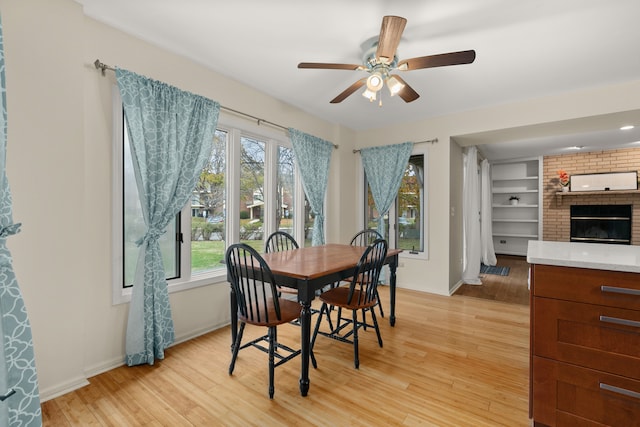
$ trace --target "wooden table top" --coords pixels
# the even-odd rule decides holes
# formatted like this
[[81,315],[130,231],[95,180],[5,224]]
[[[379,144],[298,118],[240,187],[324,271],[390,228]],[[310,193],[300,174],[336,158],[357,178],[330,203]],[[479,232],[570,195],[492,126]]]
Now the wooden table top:
[[[307,247],[293,250],[267,253],[262,255],[274,274],[282,275],[300,279],[308,280],[355,267],[366,248],[364,247],[345,244],[326,244],[326,245]],[[402,249],[388,249],[387,257],[399,254]]]

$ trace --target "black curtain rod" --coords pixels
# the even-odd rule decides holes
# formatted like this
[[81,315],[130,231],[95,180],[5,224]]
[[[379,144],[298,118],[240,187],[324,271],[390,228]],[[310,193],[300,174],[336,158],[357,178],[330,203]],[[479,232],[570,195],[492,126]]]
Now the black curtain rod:
[[[428,140],[427,140],[415,142],[413,144],[431,143],[433,144],[438,142],[438,139],[436,138]],[[357,153],[361,151],[360,149],[355,149],[354,148],[353,153]]]
[[[229,112],[246,117],[257,121],[257,125],[266,124],[280,129],[288,133],[288,128],[284,126],[265,120],[243,112],[223,106],[221,104],[220,108],[225,111]],[[101,70],[103,76],[105,76],[106,70],[115,71],[115,68],[109,66],[103,63],[98,59],[94,63],[95,68]],[[336,150],[339,146],[336,144],[332,144]]]

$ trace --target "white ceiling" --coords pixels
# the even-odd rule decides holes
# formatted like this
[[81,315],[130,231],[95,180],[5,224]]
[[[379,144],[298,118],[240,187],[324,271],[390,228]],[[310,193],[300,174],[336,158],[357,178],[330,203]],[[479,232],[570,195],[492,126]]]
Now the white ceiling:
[[[184,0],[75,0],[84,5],[85,15],[184,56],[319,117],[355,130],[371,129],[526,99],[640,79],[640,24],[640,0],[321,0],[238,0],[228,1]],[[408,21],[397,52],[400,59],[471,49],[476,50],[476,61],[471,64],[403,72],[402,76],[422,97],[408,105],[398,97],[383,97],[383,107],[368,102],[358,91],[339,104],[329,104],[330,100],[366,74],[361,71],[297,69],[298,62],[361,63],[364,46],[379,34],[383,15],[402,15]],[[613,115],[593,129],[583,123],[566,123],[554,130],[566,137],[547,139],[549,133],[520,129],[461,138],[479,144],[502,139],[506,143],[480,149],[490,158],[509,158],[544,154],[542,146],[563,144],[588,146],[589,135],[612,146],[640,139],[638,131],[622,133],[617,130],[622,119]],[[623,117],[640,127],[640,115],[636,112]],[[521,147],[535,147],[533,154]],[[569,142],[567,133],[577,133]]]

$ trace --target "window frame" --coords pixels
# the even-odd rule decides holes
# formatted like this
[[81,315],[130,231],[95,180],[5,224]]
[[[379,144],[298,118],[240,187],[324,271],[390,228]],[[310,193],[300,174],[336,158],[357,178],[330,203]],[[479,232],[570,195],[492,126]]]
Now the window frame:
[[[226,246],[239,241],[240,179],[240,168],[233,165],[239,165],[240,155],[240,137],[246,137],[258,140],[265,143],[265,203],[263,225],[263,234],[264,238],[275,230],[275,201],[277,161],[277,146],[292,148],[290,140],[281,130],[250,122],[245,118],[220,110],[217,129],[227,132],[225,176],[225,202],[227,207],[225,220],[226,234]],[[123,171],[123,137],[124,133],[123,109],[118,87],[114,85],[112,89],[113,106],[112,181],[112,305],[131,302],[132,287],[123,287],[124,276],[123,203],[124,182]],[[196,273],[191,273],[191,198],[181,210],[180,230],[183,239],[179,253],[179,277],[167,280],[169,293],[177,292],[215,284],[227,284],[226,268]],[[300,242],[304,242],[303,235],[304,221],[300,220],[304,214],[304,193],[299,172],[296,167],[295,178],[294,237]]]
[[[421,211],[423,215],[423,237],[424,243],[422,251],[416,251],[417,253],[407,250],[400,253],[398,257],[406,259],[429,260],[429,217],[428,213],[429,203],[428,204],[429,196],[428,188],[429,184],[428,173],[428,146],[418,144],[414,144],[410,156],[424,155],[424,180],[422,204]],[[364,168],[361,156],[358,156],[359,181],[358,185],[361,203],[359,205],[359,226],[361,230],[366,227],[367,203],[367,185]],[[397,247],[398,231],[397,227],[399,214],[397,212],[398,198],[397,195],[389,210],[388,214],[389,218],[394,218],[393,222],[390,221],[389,240],[389,247]]]

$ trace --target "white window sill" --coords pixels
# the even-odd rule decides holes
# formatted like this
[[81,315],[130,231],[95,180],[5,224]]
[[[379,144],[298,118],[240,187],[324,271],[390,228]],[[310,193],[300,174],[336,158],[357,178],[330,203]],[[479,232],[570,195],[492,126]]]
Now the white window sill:
[[427,260],[428,260],[428,256],[427,252],[423,252],[411,253],[411,249],[405,249],[404,251],[399,254],[399,258],[406,259]]
[[[226,269],[209,274],[202,274],[193,276],[190,280],[177,279],[168,281],[168,288],[169,294],[211,285],[222,283],[227,284],[226,275]],[[113,305],[117,305],[131,302],[132,287],[121,288],[119,293],[117,295],[113,294]]]

